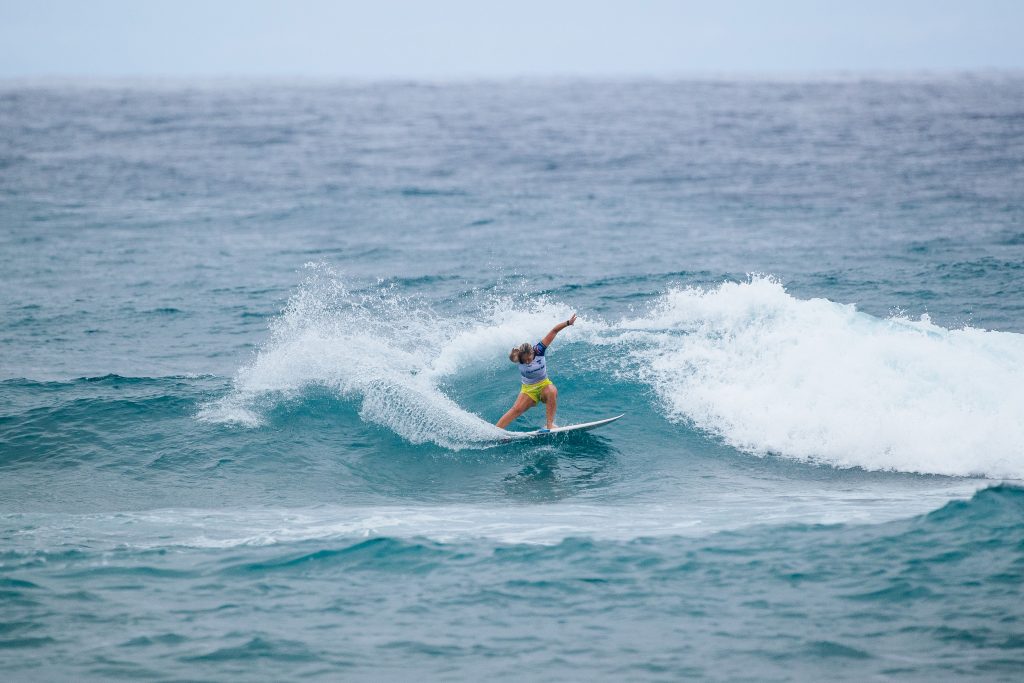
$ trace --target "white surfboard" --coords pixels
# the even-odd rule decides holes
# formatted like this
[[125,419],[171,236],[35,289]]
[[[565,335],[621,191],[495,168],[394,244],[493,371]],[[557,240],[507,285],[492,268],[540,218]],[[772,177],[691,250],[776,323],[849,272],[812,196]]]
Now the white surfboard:
[[559,426],[549,430],[539,430],[527,432],[508,432],[512,438],[525,438],[540,437],[576,431],[586,431],[594,429],[610,423],[622,418],[625,414],[620,415],[596,421],[564,426]]

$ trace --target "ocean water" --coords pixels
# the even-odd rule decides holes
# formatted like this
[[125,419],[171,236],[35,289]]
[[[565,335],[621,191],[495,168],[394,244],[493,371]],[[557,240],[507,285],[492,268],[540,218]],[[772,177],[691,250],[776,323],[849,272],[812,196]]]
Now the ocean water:
[[[0,83],[0,676],[5,680],[866,680],[1021,680],[1024,660],[1024,76],[966,75],[743,81],[520,81],[471,83],[101,82]],[[580,321],[559,335],[548,355],[563,424],[627,413],[602,431],[505,444],[493,424],[517,396],[518,378],[507,349],[537,339],[575,310]],[[536,408],[512,426],[525,431],[542,425]]]

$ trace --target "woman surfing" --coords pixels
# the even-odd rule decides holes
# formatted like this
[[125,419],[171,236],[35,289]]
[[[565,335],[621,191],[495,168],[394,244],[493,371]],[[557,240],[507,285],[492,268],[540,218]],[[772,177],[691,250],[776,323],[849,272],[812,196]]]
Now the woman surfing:
[[573,314],[567,321],[557,324],[541,341],[534,345],[527,342],[513,349],[509,355],[510,361],[518,364],[522,385],[518,396],[514,404],[499,420],[495,425],[503,429],[520,416],[539,402],[546,403],[546,426],[544,432],[554,428],[554,420],[557,408],[557,388],[547,376],[545,352],[559,332],[575,323],[577,315]]

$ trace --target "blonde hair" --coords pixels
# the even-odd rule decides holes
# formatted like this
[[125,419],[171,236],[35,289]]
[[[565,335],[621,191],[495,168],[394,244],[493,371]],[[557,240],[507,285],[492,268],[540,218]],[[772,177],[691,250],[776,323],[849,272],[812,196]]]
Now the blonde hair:
[[524,355],[532,354],[534,350],[532,346],[529,342],[525,342],[519,346],[512,349],[509,355],[509,360],[515,363],[520,363],[520,358]]

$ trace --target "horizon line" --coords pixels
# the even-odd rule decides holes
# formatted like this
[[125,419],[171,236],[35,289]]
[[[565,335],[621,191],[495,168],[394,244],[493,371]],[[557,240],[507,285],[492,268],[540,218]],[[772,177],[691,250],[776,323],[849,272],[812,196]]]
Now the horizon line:
[[961,78],[1024,77],[1024,67],[967,67],[959,68],[882,69],[870,68],[784,70],[699,70],[670,73],[576,73],[477,75],[449,75],[445,76],[401,75],[360,76],[343,74],[270,73],[260,74],[236,73],[212,74],[135,74],[129,73],[110,75],[76,74],[0,75],[0,85],[100,85],[149,84],[156,85],[278,83],[368,85],[372,84],[439,85],[565,82],[615,83],[620,82],[701,82],[728,81],[766,82],[813,81],[839,82],[863,80],[893,81]]

